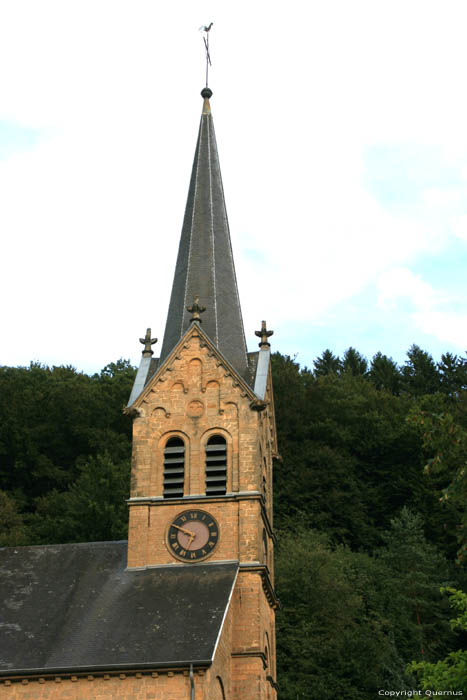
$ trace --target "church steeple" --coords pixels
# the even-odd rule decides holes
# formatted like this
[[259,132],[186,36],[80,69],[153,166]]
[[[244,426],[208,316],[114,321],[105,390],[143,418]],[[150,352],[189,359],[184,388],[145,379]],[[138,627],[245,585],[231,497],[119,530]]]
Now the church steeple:
[[229,228],[213,122],[209,99],[213,92],[206,86],[201,93],[204,101],[179,248],[160,361],[162,363],[190,326],[192,315],[187,309],[196,297],[205,308],[202,318],[202,328],[224,356],[241,375],[245,375],[247,368],[247,352],[232,252]]
[[[260,350],[247,356],[217,150],[209,102],[212,92],[207,86],[202,92],[204,102],[162,350],[159,362],[152,358],[153,336],[149,329],[141,341],[145,347],[127,411],[134,417],[127,567],[131,571],[155,572],[166,580],[173,575],[174,582],[188,580],[184,601],[173,608],[173,635],[183,631],[185,617],[202,613],[205,608],[197,603],[198,592],[205,590],[206,581],[215,588],[221,575],[230,576],[230,596],[224,605],[221,630],[213,636],[210,618],[197,615],[196,656],[184,656],[195,670],[206,663],[201,694],[207,698],[234,697],[255,700],[276,698],[274,616],[278,603],[274,590],[274,533],[272,527],[272,469],[277,450],[269,340],[272,333],[263,321],[258,332]],[[170,698],[186,697],[187,686],[169,683]],[[213,651],[209,657],[197,643],[206,637],[212,638]],[[161,627],[159,636],[165,640],[169,633]]]

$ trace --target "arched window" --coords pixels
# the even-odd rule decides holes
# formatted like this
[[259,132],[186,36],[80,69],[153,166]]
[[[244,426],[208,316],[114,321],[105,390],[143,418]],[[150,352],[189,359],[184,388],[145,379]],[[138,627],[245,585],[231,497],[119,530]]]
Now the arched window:
[[227,476],[227,446],[226,441],[221,435],[215,435],[208,439],[206,447],[206,495],[224,495],[226,492]]
[[266,631],[265,638],[265,667],[267,668],[269,665],[270,648],[269,637]]
[[268,564],[268,549],[267,538],[265,530],[263,529],[262,537],[263,553],[263,561],[267,566]]
[[216,687],[217,691],[221,691],[216,693],[216,700],[219,698],[219,700],[226,700],[225,692],[224,690],[224,686],[222,680],[218,675],[216,679],[217,681]]
[[164,451],[164,475],[163,494],[164,498],[179,498],[184,496],[184,477],[185,455],[185,445],[182,439],[178,437],[172,437],[167,442]]

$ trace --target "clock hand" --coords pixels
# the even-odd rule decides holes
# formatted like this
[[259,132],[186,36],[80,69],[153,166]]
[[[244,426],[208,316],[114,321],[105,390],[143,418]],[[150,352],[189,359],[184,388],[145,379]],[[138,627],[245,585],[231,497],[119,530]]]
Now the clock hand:
[[191,544],[195,538],[196,537],[196,533],[192,533],[190,536],[190,537],[187,547],[186,545],[186,550],[189,550]]
[[191,531],[186,529],[178,526],[172,523],[172,526],[177,529],[188,535],[193,539],[194,539],[195,535],[196,534]]

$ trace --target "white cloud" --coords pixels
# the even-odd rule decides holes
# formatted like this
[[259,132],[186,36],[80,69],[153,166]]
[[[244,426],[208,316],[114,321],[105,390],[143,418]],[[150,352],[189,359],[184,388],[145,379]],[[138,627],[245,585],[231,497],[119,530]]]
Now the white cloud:
[[400,310],[401,314],[409,315],[412,320],[414,329],[420,330],[427,335],[435,338],[445,344],[449,344],[461,350],[467,347],[467,312],[451,310],[458,300],[450,298],[445,292],[437,289],[407,268],[398,267],[389,270],[378,278],[378,304],[383,312],[392,312]]
[[414,313],[413,317],[417,327],[428,335],[433,336],[445,344],[450,344],[458,347],[461,351],[467,352],[467,313],[457,313],[453,311],[424,310]]
[[434,306],[442,301],[439,295],[432,286],[422,279],[419,275],[415,275],[409,268],[397,267],[390,269],[381,275],[378,280],[377,285],[379,293],[378,300],[378,304],[382,310],[389,309],[394,309],[402,299],[405,304],[409,303],[411,308],[426,310],[431,310]]
[[[201,106],[198,94],[205,74],[200,25],[211,20],[213,107],[238,276],[248,338],[263,316],[276,325],[292,320],[319,323],[343,301],[367,288],[396,268],[416,269],[417,257],[443,249],[454,231],[461,241],[467,238],[462,196],[446,187],[426,192],[420,211],[396,214],[383,208],[363,187],[362,154],[368,144],[404,141],[440,146],[454,162],[467,150],[467,102],[462,89],[467,48],[463,37],[467,8],[463,3],[398,2],[387,5],[363,1],[314,4],[292,0],[287,10],[277,2],[219,4],[215,2],[139,3],[44,0],[0,5],[0,62],[9,68],[0,76],[0,117],[32,127],[46,128],[49,139],[0,163],[0,229],[7,242],[1,286],[11,302],[4,311],[1,361],[13,364],[34,358],[98,366],[121,355],[138,359],[138,338],[149,324],[157,336],[162,336]],[[428,292],[416,279],[400,279],[412,300]],[[24,326],[30,329],[30,347],[18,343],[16,339]],[[438,309],[435,298],[429,308],[416,307],[427,313]]]
[[456,236],[461,239],[467,241],[467,214],[457,216],[451,218],[451,226]]

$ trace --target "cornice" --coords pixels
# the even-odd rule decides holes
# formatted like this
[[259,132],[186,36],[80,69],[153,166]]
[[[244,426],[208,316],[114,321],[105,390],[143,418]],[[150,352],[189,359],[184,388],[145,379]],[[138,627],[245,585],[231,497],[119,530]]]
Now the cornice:
[[188,503],[219,503],[227,501],[255,500],[262,501],[262,495],[257,491],[245,491],[243,492],[228,493],[221,496],[191,495],[184,496],[180,498],[165,498],[161,496],[153,497],[133,497],[127,500],[128,505],[150,505],[155,504],[163,506],[180,505],[182,506]]
[[19,681],[24,682],[25,678],[38,682],[67,680],[76,681],[80,679],[94,680],[95,677],[103,677],[107,680],[111,678],[119,677],[123,680],[126,676],[140,678],[149,674],[155,677],[162,673],[172,674],[179,673],[189,674],[190,666],[193,665],[193,670],[203,675],[206,669],[212,664],[212,660],[202,660],[194,662],[189,661],[166,663],[134,664],[118,665],[111,664],[107,666],[75,666],[43,669],[11,670],[0,670],[0,684],[8,685]]
[[272,609],[276,610],[280,608],[280,602],[275,593],[270,577],[269,571],[267,565],[256,563],[239,563],[240,572],[255,572],[259,573],[262,579],[262,585],[267,599]]
[[130,506],[148,505],[167,506],[175,505],[184,506],[188,503],[193,504],[220,503],[228,501],[235,501],[256,500],[260,502],[262,519],[266,530],[270,538],[277,544],[277,537],[274,532],[266,509],[263,495],[257,491],[247,491],[243,492],[228,493],[221,496],[192,495],[184,496],[181,498],[165,498],[161,496],[153,497],[148,496],[128,498],[126,502]]
[[266,405],[256,394],[252,388],[227,359],[209,337],[203,330],[199,323],[195,320],[184,334],[147,383],[133,403],[124,408],[123,412],[132,416],[133,418],[138,416],[140,406],[158,381],[164,381],[163,375],[169,370],[175,360],[179,358],[188,341],[192,338],[199,338],[200,348],[208,348],[208,353],[216,358],[217,362],[223,366],[227,377],[231,377],[235,386],[240,387],[242,394],[250,399],[250,410],[261,411],[265,409]]

